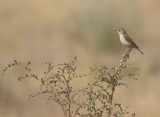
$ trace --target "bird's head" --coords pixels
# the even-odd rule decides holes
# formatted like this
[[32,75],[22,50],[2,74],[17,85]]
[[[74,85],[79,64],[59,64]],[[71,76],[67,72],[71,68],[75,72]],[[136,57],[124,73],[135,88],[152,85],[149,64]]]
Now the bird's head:
[[113,31],[115,31],[119,34],[123,34],[127,32],[123,29],[121,28],[120,28],[115,30]]

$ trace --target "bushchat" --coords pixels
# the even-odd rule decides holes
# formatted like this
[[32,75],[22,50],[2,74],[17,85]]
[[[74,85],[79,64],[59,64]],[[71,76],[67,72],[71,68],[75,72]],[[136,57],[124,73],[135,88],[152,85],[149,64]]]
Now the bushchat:
[[113,30],[116,31],[119,35],[119,37],[122,44],[123,45],[129,48],[129,51],[126,53],[129,54],[133,48],[137,49],[142,55],[143,53],[132,39],[131,37],[130,39],[130,37],[124,29],[120,28],[119,29]]

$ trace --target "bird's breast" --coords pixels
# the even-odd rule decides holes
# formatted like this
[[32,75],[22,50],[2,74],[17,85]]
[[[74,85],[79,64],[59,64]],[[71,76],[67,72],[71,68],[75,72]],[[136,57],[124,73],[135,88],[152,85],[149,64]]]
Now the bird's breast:
[[130,44],[125,38],[123,34],[118,35],[120,36],[120,40],[122,44],[126,46],[130,46]]

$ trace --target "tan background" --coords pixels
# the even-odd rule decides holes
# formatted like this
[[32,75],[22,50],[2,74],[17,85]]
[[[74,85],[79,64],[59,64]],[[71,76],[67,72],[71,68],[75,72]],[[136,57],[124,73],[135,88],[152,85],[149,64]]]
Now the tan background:
[[[45,61],[53,61],[53,63],[62,63],[71,60],[74,56],[78,56],[78,67],[80,72],[83,72],[87,70],[89,66],[108,65],[117,66],[123,53],[128,50],[121,45],[117,35],[113,30],[119,27],[125,28],[129,34],[136,42],[144,53],[142,56],[138,51],[133,50],[130,56],[130,60],[128,62],[132,66],[140,68],[140,72],[137,76],[140,80],[128,82],[130,86],[128,89],[122,88],[118,90],[114,100],[125,105],[130,105],[129,111],[136,113],[137,117],[160,117],[160,57],[160,0],[1,0],[0,3],[0,72],[2,73],[3,68],[9,63],[16,59],[22,62],[32,61],[34,71],[39,75],[41,75],[45,69],[44,65]],[[8,71],[4,78],[0,80],[0,117],[62,117],[62,113],[59,107],[55,103],[51,103],[47,106],[45,96],[34,98],[30,100],[26,100],[27,95],[37,90],[39,84],[33,80],[27,80],[21,83],[17,82],[17,76],[23,74],[23,71],[19,69],[13,69]],[[76,85],[80,83],[75,83]]]

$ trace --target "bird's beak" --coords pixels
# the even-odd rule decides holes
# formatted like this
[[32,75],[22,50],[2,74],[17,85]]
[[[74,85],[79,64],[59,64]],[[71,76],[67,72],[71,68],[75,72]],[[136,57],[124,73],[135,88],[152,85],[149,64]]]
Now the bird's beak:
[[116,28],[114,31],[117,32]]

